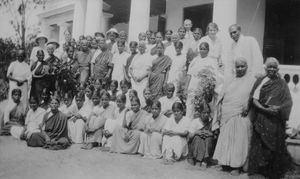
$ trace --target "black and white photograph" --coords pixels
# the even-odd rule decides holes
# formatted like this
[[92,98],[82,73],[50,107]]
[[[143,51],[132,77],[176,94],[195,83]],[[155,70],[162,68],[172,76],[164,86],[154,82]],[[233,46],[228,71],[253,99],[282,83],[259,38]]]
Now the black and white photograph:
[[300,22],[300,0],[0,0],[0,179],[131,179],[300,179]]

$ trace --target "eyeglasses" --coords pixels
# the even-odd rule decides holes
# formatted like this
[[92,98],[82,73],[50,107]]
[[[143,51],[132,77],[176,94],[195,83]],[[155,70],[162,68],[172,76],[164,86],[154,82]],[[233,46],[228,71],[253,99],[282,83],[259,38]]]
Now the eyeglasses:
[[231,34],[235,34],[239,31],[233,31],[231,32],[229,33]]

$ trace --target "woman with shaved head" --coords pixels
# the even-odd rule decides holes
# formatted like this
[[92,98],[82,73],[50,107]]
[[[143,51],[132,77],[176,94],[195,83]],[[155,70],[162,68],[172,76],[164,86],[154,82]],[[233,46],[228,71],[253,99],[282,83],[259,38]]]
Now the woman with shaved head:
[[256,79],[250,74],[246,72],[248,67],[246,59],[240,57],[235,60],[235,70],[236,74],[234,79],[223,92],[224,94],[221,99],[219,103],[221,106],[221,118],[219,122],[220,126],[220,133],[214,155],[214,158],[218,160],[219,165],[223,165],[222,166],[224,170],[229,169],[232,175],[238,175],[245,163],[248,155],[248,151],[250,140],[250,120],[248,114],[249,109],[248,105],[248,101],[250,94],[251,89]]

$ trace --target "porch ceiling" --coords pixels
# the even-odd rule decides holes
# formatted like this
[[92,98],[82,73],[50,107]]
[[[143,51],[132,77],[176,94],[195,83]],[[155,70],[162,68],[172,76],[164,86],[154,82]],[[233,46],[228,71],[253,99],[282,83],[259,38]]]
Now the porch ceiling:
[[[122,23],[127,23],[129,20],[130,14],[131,0],[104,0],[104,2],[110,5],[110,10],[106,11],[107,12],[111,13],[115,16],[112,17],[110,22],[113,24]],[[165,14],[166,4],[166,0],[151,0],[150,11],[150,16]]]

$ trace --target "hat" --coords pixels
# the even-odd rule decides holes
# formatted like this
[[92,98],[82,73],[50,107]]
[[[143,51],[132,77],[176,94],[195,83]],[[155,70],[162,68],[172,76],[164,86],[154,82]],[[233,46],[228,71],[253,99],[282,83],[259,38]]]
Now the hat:
[[118,36],[119,35],[117,30],[114,28],[109,29],[106,33],[106,37],[109,33],[114,33]]
[[60,45],[56,40],[52,39],[48,41],[50,42],[47,43],[47,45],[52,44],[56,45],[56,48],[59,48]]
[[37,35],[36,39],[35,40],[37,44],[39,42],[37,41],[41,38],[44,38],[45,39],[45,43],[49,42],[48,41],[48,38],[43,34],[41,33]]

